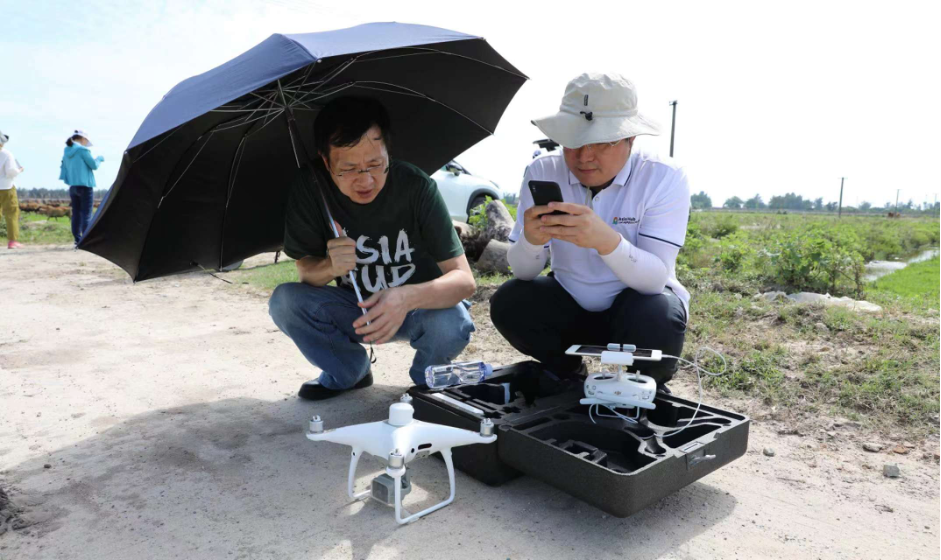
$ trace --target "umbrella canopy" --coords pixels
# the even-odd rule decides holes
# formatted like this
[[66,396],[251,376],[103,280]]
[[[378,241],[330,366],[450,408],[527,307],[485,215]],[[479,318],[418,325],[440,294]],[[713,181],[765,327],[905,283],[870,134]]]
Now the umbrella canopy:
[[217,269],[262,252],[280,250],[283,241],[284,207],[296,170],[314,156],[313,123],[320,107],[338,96],[355,95],[378,98],[389,111],[393,135],[390,153],[430,173],[493,132],[507,105],[527,78],[505,60],[481,38],[433,27],[379,22],[331,32],[290,35],[276,34],[233,60],[175,86],[149,114],[125,152],[116,181],[79,246],[119,265],[136,281],[206,268]]

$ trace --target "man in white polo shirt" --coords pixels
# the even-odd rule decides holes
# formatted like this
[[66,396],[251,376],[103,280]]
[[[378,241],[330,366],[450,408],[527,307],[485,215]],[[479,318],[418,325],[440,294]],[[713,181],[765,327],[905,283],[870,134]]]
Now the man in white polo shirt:
[[[568,83],[559,113],[532,122],[564,149],[535,159],[525,170],[508,258],[515,278],[505,283],[491,298],[491,319],[499,331],[517,350],[542,362],[548,370],[562,378],[585,373],[580,357],[563,354],[571,344],[628,343],[678,356],[683,348],[690,295],[675,277],[675,260],[685,238],[691,200],[686,175],[672,160],[633,150],[634,138],[642,134],[659,135],[658,126],[638,113],[634,84],[617,74],[585,73]],[[535,207],[529,185],[530,180],[550,181],[559,184],[564,202]],[[663,385],[676,371],[676,360],[665,360],[640,369]],[[551,254],[551,274],[540,276]],[[565,211],[566,215],[549,215],[555,210]]]

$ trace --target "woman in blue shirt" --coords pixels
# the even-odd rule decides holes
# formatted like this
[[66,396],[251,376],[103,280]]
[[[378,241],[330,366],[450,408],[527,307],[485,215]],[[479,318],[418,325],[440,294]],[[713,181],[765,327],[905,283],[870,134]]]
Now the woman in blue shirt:
[[73,135],[67,140],[61,165],[60,179],[69,185],[72,212],[71,223],[73,236],[77,245],[90,224],[93,207],[93,192],[96,185],[93,171],[104,161],[103,155],[93,158],[88,148],[93,145],[82,130],[75,130]]

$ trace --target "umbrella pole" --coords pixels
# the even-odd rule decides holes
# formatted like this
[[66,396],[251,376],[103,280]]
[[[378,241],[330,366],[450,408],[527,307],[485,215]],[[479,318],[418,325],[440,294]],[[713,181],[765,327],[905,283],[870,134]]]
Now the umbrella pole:
[[[321,188],[320,192],[324,205],[332,232],[336,238],[340,238],[340,233],[336,227],[336,223],[333,218],[328,207],[326,198]],[[353,271],[349,271],[348,277],[352,284],[358,301],[362,304],[364,301],[354,275]],[[363,316],[367,314],[367,309],[363,308],[362,309]],[[367,326],[369,323],[367,320]]]
[[[285,113],[287,120],[289,134],[295,159],[299,168],[302,167],[295,139],[295,133],[298,137],[297,141],[300,141],[300,136],[296,128],[296,123],[292,109],[286,100],[281,85],[280,80],[278,80],[278,87],[282,102],[286,110]],[[336,229],[336,224],[330,211],[328,202],[322,188],[326,188],[326,182],[320,181],[313,167],[313,163],[310,158],[305,149],[305,159],[311,166],[315,181],[322,187],[318,190],[321,196],[329,225],[332,232],[336,238],[340,238],[340,232]],[[357,299],[359,303],[365,303],[354,275],[353,271],[349,271],[348,277],[354,289]],[[366,308],[361,309],[364,316],[368,312]],[[371,324],[367,320],[367,325]]]

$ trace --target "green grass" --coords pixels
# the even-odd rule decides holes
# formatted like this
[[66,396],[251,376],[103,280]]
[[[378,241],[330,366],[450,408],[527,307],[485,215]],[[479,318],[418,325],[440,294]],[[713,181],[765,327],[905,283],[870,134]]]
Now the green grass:
[[906,298],[925,299],[928,303],[932,303],[936,309],[939,304],[939,281],[941,281],[941,259],[937,258],[912,264],[902,269],[887,275],[874,282],[871,290],[875,291],[893,294]]
[[[711,257],[698,267],[693,260],[678,269],[682,283],[692,292],[691,311],[683,357],[692,361],[695,352],[704,345],[716,349],[727,358],[727,373],[719,378],[704,378],[708,402],[716,403],[720,396],[749,399],[760,411],[775,408],[794,418],[844,417],[859,421],[874,431],[904,432],[915,437],[938,433],[939,393],[939,259],[915,264],[866,286],[866,299],[884,307],[883,313],[869,314],[842,308],[756,300],[751,296],[776,287],[758,274],[752,261],[744,261],[741,269],[730,270],[716,265]],[[230,272],[227,278],[269,290],[284,282],[298,281],[293,261]],[[790,225],[802,223],[804,218],[792,216],[761,216],[760,229],[747,230],[750,235],[770,231],[777,235]],[[702,253],[706,254],[708,247],[733,242],[737,235],[724,219],[707,224],[710,236]],[[508,275],[475,275],[479,289],[485,295],[512,277]],[[900,227],[924,227],[913,220],[901,225],[893,222],[882,225],[888,232]],[[707,357],[702,365],[713,371],[720,369],[719,360]],[[676,375],[695,380],[695,376],[686,370]],[[760,243],[758,237],[747,242]]]
[[271,291],[280,284],[299,281],[296,266],[294,260],[288,260],[273,264],[266,264],[249,268],[242,268],[225,274],[224,277],[236,283],[247,284],[263,289]]
[[[706,283],[692,294],[692,313],[684,349],[684,358],[691,360],[698,347],[707,346],[720,351],[727,359],[727,373],[721,377],[704,379],[705,386],[721,395],[748,398],[767,407],[779,407],[798,414],[816,415],[821,412],[860,420],[879,430],[890,429],[907,431],[914,434],[936,433],[939,408],[939,342],[937,298],[934,303],[916,302],[893,295],[880,301],[887,309],[881,314],[859,313],[845,308],[758,301],[727,291],[715,291],[716,286]],[[720,369],[719,360],[710,358],[702,365],[713,372]],[[921,318],[912,317],[915,308],[920,308]]]
[[[73,244],[74,240],[71,233],[71,221],[68,217],[48,219],[44,216],[32,213],[20,212],[19,223],[20,228],[19,241],[25,244]],[[0,218],[0,240],[4,245],[8,242],[7,233],[7,225],[5,219]]]

